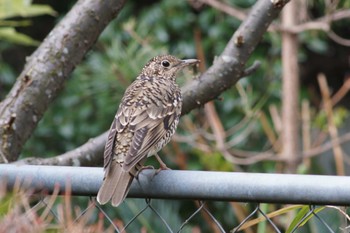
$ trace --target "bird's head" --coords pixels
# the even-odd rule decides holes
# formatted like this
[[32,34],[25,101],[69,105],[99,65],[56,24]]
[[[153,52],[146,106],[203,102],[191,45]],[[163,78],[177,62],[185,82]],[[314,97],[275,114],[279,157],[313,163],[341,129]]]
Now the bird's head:
[[174,56],[170,55],[160,55],[162,56],[157,56],[153,58],[147,63],[143,69],[141,74],[150,77],[161,77],[169,79],[175,79],[175,76],[178,71],[187,66],[195,64],[198,64],[200,61],[196,59],[189,59],[183,60],[179,59]]

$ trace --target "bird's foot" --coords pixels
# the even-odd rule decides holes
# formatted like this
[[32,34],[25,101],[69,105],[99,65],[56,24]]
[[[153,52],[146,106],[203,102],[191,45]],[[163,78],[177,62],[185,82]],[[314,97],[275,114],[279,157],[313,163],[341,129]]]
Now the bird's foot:
[[163,164],[160,164],[160,168],[158,170],[157,168],[157,173],[158,173],[162,170],[173,170],[171,168],[167,167],[165,163],[161,163]]
[[140,170],[139,172],[141,172],[141,171],[146,169],[150,169],[154,170],[155,168],[151,165],[146,165],[148,166],[143,166]]
[[166,166],[165,163],[161,163],[160,166],[160,168],[156,170],[152,176],[152,178],[150,179],[152,179],[157,175],[158,175],[160,171],[165,170],[172,170]]
[[150,169],[155,170],[155,168],[153,166],[149,165],[145,166],[143,166],[139,169],[141,170],[138,170],[135,176],[134,176],[137,181],[139,176],[139,175],[143,170]]

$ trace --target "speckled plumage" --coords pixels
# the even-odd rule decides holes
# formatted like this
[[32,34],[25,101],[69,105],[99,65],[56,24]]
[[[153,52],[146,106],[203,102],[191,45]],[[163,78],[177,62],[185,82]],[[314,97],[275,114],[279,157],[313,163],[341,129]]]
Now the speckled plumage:
[[155,154],[164,146],[169,142],[177,127],[181,113],[182,102],[180,89],[175,82],[175,76],[178,71],[186,66],[198,63],[199,61],[194,59],[182,60],[170,55],[156,56],[146,64],[141,73],[137,78],[127,89],[125,93],[110,129],[104,153],[104,164],[105,176],[97,196],[97,200],[100,204],[104,204],[111,200],[113,206],[117,206],[125,199],[132,181],[142,167],[147,157]]

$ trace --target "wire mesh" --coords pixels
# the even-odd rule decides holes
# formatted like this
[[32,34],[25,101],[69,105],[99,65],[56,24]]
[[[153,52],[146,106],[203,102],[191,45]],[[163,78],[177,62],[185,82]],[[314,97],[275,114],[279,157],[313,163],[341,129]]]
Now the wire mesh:
[[[320,214],[317,207],[313,205],[307,206],[308,210],[298,221],[294,223],[292,228],[286,229],[275,216],[271,217],[271,215],[263,210],[260,203],[252,204],[253,209],[241,222],[235,225],[233,224],[220,222],[215,215],[221,215],[213,211],[207,205],[211,202],[203,201],[196,201],[197,207],[193,212],[184,218],[180,225],[174,226],[168,222],[172,220],[166,218],[162,213],[161,209],[152,203],[157,200],[145,199],[143,204],[131,219],[125,221],[111,216],[112,215],[105,210],[111,208],[107,206],[101,206],[96,202],[94,197],[83,197],[90,200],[87,207],[80,212],[72,220],[73,223],[80,223],[88,214],[88,218],[93,218],[92,216],[102,215],[104,220],[104,224],[109,231],[121,233],[130,232],[160,232],[155,229],[147,231],[150,226],[141,226],[139,219],[143,217],[148,210],[153,216],[153,221],[159,222],[163,227],[161,232],[175,233],[194,232],[218,232],[220,233],[257,232],[258,224],[267,223],[265,232],[288,232],[292,233],[297,232],[307,232],[307,221],[314,220],[314,223],[317,223],[317,232],[327,232],[331,233],[338,232],[342,232],[346,233],[350,232],[350,222],[348,218],[346,224],[343,228],[339,226],[333,226],[326,216]],[[25,213],[27,214],[35,212],[40,212],[40,209],[48,211],[48,213],[58,224],[68,220],[64,220],[60,211],[62,211],[59,206],[50,204],[47,201],[48,197],[44,197],[36,201],[38,202]],[[196,216],[202,219],[198,221],[203,223],[210,220],[211,229],[201,228],[201,225],[197,225],[192,222],[199,222],[193,220]],[[202,214],[207,214],[208,218],[204,218]],[[89,211],[95,213],[89,215]],[[126,200],[127,203],[133,200]],[[345,211],[349,211],[346,207]],[[188,225],[189,229],[185,229]],[[131,226],[136,225],[136,227]]]

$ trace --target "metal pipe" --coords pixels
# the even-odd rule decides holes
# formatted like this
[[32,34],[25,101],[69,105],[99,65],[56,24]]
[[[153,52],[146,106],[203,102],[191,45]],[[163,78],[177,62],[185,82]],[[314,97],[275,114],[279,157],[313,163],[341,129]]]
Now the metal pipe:
[[[308,175],[275,174],[255,173],[216,172],[200,171],[184,171],[168,170],[162,171],[155,175],[154,170],[148,169],[144,169],[133,182],[128,197],[145,198],[209,200],[268,203],[309,204],[332,205],[350,205],[350,177],[342,176]],[[55,185],[61,186],[61,193],[63,193],[67,184],[70,184],[72,194],[76,195],[95,196],[101,184],[103,176],[103,168],[87,167],[38,166],[26,165],[22,165],[0,164],[0,178],[1,182],[7,181],[7,187],[11,190],[15,185],[16,181],[21,181],[22,185],[29,187],[37,191],[44,190],[51,193],[54,189]]]

